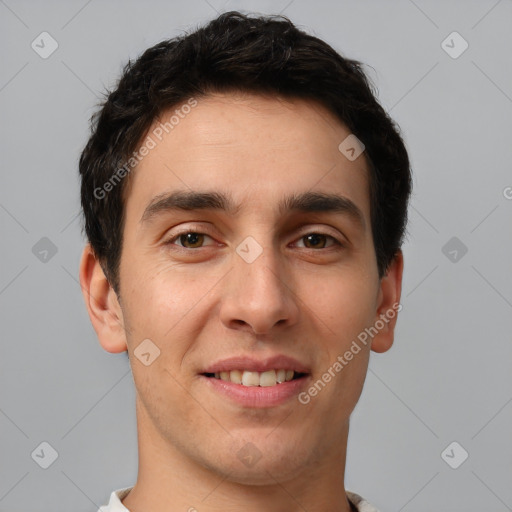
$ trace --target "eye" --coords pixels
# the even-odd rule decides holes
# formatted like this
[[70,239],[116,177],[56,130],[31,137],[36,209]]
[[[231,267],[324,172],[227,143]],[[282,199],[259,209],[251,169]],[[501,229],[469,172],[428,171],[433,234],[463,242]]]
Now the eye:
[[[197,249],[202,247],[206,238],[213,240],[208,234],[192,231],[185,231],[175,235],[167,241],[166,240],[165,245],[176,245],[185,249]],[[344,247],[344,245],[334,237],[325,233],[315,232],[305,234],[299,239],[300,241],[305,240],[304,248],[311,249],[322,249],[334,246]],[[331,245],[325,245],[329,239],[332,241]],[[178,244],[174,243],[179,240]]]
[[343,247],[342,243],[332,236],[327,234],[316,232],[312,232],[303,236],[298,240],[307,240],[306,244],[311,244],[305,247],[311,249],[321,248],[319,249],[325,248],[325,243],[326,239],[331,239],[334,243],[330,246],[337,245]]
[[[205,237],[212,239],[207,234],[191,231],[187,231],[185,232],[179,233],[172,237],[172,238],[165,242],[166,245],[177,245],[186,249],[191,249],[200,248],[204,241]],[[180,244],[174,244],[175,240],[179,240]]]

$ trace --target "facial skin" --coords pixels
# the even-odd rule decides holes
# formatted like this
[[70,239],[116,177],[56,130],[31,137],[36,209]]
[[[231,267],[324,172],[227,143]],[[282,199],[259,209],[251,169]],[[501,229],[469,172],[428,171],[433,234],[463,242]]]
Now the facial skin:
[[[300,100],[289,101],[249,94],[218,94],[198,99],[198,105],[137,165],[128,195],[120,271],[120,299],[114,294],[88,245],[84,249],[80,269],[80,279],[90,317],[103,349],[114,354],[128,349],[137,395],[136,403],[139,450],[139,472],[136,486],[122,503],[131,511],[176,512],[195,508],[199,512],[235,510],[255,511],[350,511],[343,484],[349,417],[359,398],[366,375],[370,346],[365,346],[306,406],[295,397],[273,408],[244,408],[210,389],[199,374],[216,361],[241,354],[263,359],[279,353],[296,358],[311,369],[310,385],[319,379],[365,328],[370,327],[400,300],[403,259],[400,251],[385,277],[379,281],[371,230],[367,164],[364,155],[350,162],[337,147],[351,132],[321,105]],[[235,216],[215,209],[163,212],[142,224],[144,209],[158,195],[178,190],[225,193],[241,208]],[[364,227],[344,212],[279,212],[277,207],[283,197],[306,192],[336,194],[350,199],[364,215]],[[382,353],[392,346],[396,315],[373,337],[371,349]],[[147,338],[160,348],[160,356],[146,367],[133,352]],[[244,260],[235,249],[250,235],[264,250],[251,264]],[[249,468],[236,453],[250,442],[262,453],[258,462]],[[177,233],[205,233],[205,237],[178,237],[165,246]],[[316,239],[306,236],[313,233],[326,234]],[[171,112],[160,115],[164,122]]]

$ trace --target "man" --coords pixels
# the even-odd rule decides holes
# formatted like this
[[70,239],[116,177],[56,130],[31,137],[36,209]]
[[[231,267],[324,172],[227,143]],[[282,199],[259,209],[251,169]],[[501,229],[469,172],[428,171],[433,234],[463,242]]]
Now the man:
[[92,121],[92,135],[80,158],[81,196],[88,241],[80,265],[80,279],[90,317],[103,349],[114,354],[127,350],[136,388],[139,470],[136,485],[115,491],[102,511],[207,512],[231,510],[337,512],[377,510],[358,495],[343,488],[349,419],[363,388],[370,351],[383,352],[391,348],[400,300],[403,262],[401,247],[405,231],[411,183],[408,155],[396,127],[377,102],[359,62],[343,58],[324,42],[295,28],[286,17],[250,17],[230,11],[189,35],[158,44],[125,67],[121,80]]

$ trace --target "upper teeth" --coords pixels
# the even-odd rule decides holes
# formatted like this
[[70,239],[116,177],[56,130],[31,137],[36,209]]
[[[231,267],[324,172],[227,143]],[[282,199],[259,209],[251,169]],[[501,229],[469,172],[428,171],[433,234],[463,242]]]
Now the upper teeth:
[[295,372],[291,370],[278,369],[280,370],[271,370],[263,372],[258,372],[239,370],[216,372],[214,377],[226,381],[230,381],[237,384],[241,384],[247,386],[273,386],[279,383],[292,380]]

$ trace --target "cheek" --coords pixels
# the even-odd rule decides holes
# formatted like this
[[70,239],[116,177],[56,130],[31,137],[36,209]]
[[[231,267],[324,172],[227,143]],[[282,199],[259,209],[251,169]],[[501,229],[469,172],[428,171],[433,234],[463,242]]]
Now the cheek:
[[184,433],[197,421],[206,422],[209,418],[205,412],[195,401],[190,399],[190,394],[186,390],[189,384],[168,361],[169,349],[164,346],[160,356],[149,366],[145,366],[137,361],[132,362],[133,376],[137,393],[137,399],[142,405],[150,423],[168,439],[178,440],[184,437]]
[[361,394],[366,376],[370,350],[370,345],[362,343],[357,338],[373,321],[375,304],[374,289],[368,283],[362,280],[340,279],[331,279],[320,292],[308,297],[308,306],[314,313],[311,317],[315,323],[318,335],[315,342],[322,347],[317,374],[312,385],[307,391],[311,398],[312,408],[317,411],[318,416],[329,416],[333,421],[333,428],[342,424],[354,408]]
[[139,321],[149,320],[152,326],[157,326],[161,321],[171,322],[169,315],[179,315],[181,310],[186,309],[188,296],[193,288],[192,284],[183,283],[179,269],[162,259],[157,259],[153,257],[140,257],[126,262],[124,268],[123,283],[127,283],[125,302],[129,303],[132,316]]
[[[187,312],[192,309],[197,300],[190,291],[193,287],[180,282],[178,275],[168,264],[150,264],[146,260],[145,267],[133,261],[131,274],[128,264],[125,268],[129,293],[125,301],[125,315],[133,329],[128,334],[128,342],[133,376],[140,399],[153,422],[160,425],[162,430],[169,429],[168,420],[162,412],[161,407],[165,403],[165,410],[176,411],[185,421],[189,413],[183,404],[187,402],[185,392],[182,387],[186,381],[186,376],[180,373],[180,364],[189,347],[189,340],[185,335],[187,320]],[[148,339],[155,344],[148,347],[152,361],[149,365],[144,364],[137,349],[143,341]]]
[[121,278],[123,285],[122,299],[125,322],[130,328],[128,332],[130,351],[134,351],[141,341],[148,338],[161,348],[164,333],[170,329],[175,322],[174,317],[180,314],[178,309],[181,303],[176,294],[171,292],[171,284],[162,274],[162,270],[154,265],[150,265],[146,262],[130,261],[125,261],[123,268],[124,272]]
[[150,339],[162,351],[159,360],[169,368],[179,368],[184,358],[193,346],[193,342],[199,335],[209,311],[204,309],[207,302],[205,297],[219,278],[216,274],[205,277],[204,273],[191,275],[185,267],[163,261],[158,261],[148,264],[149,259],[143,263],[142,258],[140,262],[134,260],[131,265],[134,270],[130,273],[130,265],[125,266],[125,281],[128,285],[123,309],[127,325],[134,327],[128,333],[128,345],[132,354],[143,340]]
[[[319,373],[316,378],[322,380],[311,393],[321,392],[323,397],[316,406],[326,409],[321,413],[335,415],[341,422],[346,411],[352,411],[361,393],[366,375],[370,349],[369,345],[360,343],[358,337],[373,320],[375,304],[375,289],[369,280],[365,280],[360,274],[355,277],[339,273],[338,276],[324,281],[324,285],[313,295],[308,296],[308,306],[314,313],[311,317],[316,324],[314,328],[318,331],[317,344],[322,346],[321,355],[319,359]],[[337,408],[335,413],[330,409],[334,403]]]
[[340,343],[353,338],[371,322],[375,314],[377,289],[368,281],[361,276],[347,276],[340,273],[339,277],[333,276],[322,280],[320,285],[312,292],[310,287],[304,288],[309,293],[302,293],[301,297],[305,299],[308,308],[315,313],[316,317],[324,323],[326,329],[331,331],[331,339],[334,334]]

